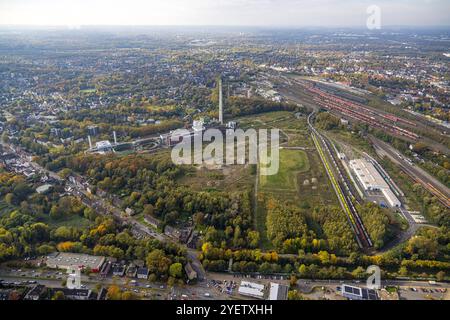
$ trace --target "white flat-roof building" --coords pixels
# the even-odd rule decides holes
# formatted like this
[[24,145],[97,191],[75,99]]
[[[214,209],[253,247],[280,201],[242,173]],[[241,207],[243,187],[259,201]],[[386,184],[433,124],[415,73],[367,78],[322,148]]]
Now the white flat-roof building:
[[100,271],[101,267],[105,261],[105,257],[101,256],[93,256],[85,254],[70,253],[62,252],[47,255],[46,265],[50,268],[66,269],[70,267],[89,268],[95,271]]
[[201,132],[205,130],[204,123],[204,121],[202,120],[194,120],[193,123],[192,128],[194,132]]
[[356,159],[350,161],[350,166],[353,170],[361,184],[366,191],[381,191],[381,189],[388,186],[384,179],[381,176],[376,169],[371,163],[364,159]]
[[401,207],[401,203],[394,193],[392,191],[390,188],[382,188],[381,191],[383,195],[386,199],[391,207]]
[[384,196],[391,207],[400,207],[401,203],[394,193],[392,191],[387,183],[372,163],[367,160],[363,159],[355,159],[350,161],[350,167],[353,171],[365,191],[381,191]]
[[36,190],[36,192],[40,194],[44,194],[50,191],[53,187],[53,186],[49,184],[45,184],[41,186],[39,186]]
[[112,150],[112,144],[107,140],[103,141],[100,141],[96,143],[96,149],[99,151],[107,151]]
[[269,297],[268,300],[287,300],[289,287],[288,286],[276,283],[270,283]]
[[246,281],[241,281],[241,282],[240,286],[238,290],[239,294],[244,295],[242,296],[247,296],[259,299],[263,299],[264,297],[265,290],[265,286],[261,284],[254,283]]

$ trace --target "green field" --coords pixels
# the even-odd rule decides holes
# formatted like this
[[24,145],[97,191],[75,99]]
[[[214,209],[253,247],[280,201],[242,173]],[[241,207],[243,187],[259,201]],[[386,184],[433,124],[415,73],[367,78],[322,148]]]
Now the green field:
[[[255,227],[260,235],[260,247],[265,250],[273,249],[272,242],[267,238],[266,221],[267,215],[265,206],[268,199],[275,198],[283,202],[290,203],[302,208],[313,208],[326,205],[334,205],[338,204],[337,199],[331,185],[325,170],[316,151],[308,129],[305,117],[296,118],[292,113],[290,117],[284,113],[272,113],[264,116],[266,121],[266,126],[273,126],[283,130],[283,133],[289,135],[288,142],[282,145],[289,148],[280,150],[280,166],[278,174],[273,176],[260,176],[259,179],[257,199],[257,206],[255,214]],[[253,121],[254,126],[263,122],[259,117]],[[304,148],[304,150],[290,149],[292,148]]]
[[[255,228],[260,234],[260,247],[265,250],[272,250],[272,242],[267,238],[266,229],[266,201],[271,198],[275,198],[281,201],[291,203],[302,208],[312,208],[325,205],[337,205],[337,199],[312,141],[305,116],[297,118],[293,113],[281,111],[249,116],[237,119],[240,127],[245,130],[251,128],[255,129],[264,128],[268,129],[277,128],[281,130],[280,168],[277,174],[272,176],[259,176],[257,181],[256,206],[254,214],[254,222]],[[232,165],[219,168],[210,168],[203,166],[194,167],[182,177],[178,178],[177,182],[197,191],[214,190],[229,192],[239,190],[248,190],[254,188],[256,176],[248,165]]]
[[306,152],[299,150],[294,150],[280,149],[280,162],[278,174],[270,176],[260,176],[260,182],[261,190],[269,191],[272,190],[279,190],[294,191],[298,190],[297,179],[297,174],[309,170],[309,163]]
[[39,221],[48,224],[49,226],[57,228],[58,227],[65,226],[70,227],[81,228],[88,227],[91,223],[91,221],[81,216],[75,215],[69,216],[59,220],[55,220],[51,219],[49,215],[45,214],[42,214],[37,216]]
[[296,150],[280,149],[280,165],[278,174],[271,176],[260,176],[259,179],[258,201],[258,206],[255,215],[255,222],[257,231],[260,233],[260,244],[261,248],[268,250],[272,248],[272,243],[267,239],[266,220],[267,215],[265,207],[265,202],[268,198],[273,197],[286,201],[293,201],[295,204],[298,200],[299,189],[298,180],[298,175],[308,172],[310,170],[310,166],[307,153],[301,150]]
[[256,115],[246,116],[236,119],[238,121],[240,128],[245,130],[251,128],[257,129],[262,128],[269,128],[274,127],[281,128],[283,127],[278,124],[294,117],[291,112],[281,111],[276,112],[272,112]]

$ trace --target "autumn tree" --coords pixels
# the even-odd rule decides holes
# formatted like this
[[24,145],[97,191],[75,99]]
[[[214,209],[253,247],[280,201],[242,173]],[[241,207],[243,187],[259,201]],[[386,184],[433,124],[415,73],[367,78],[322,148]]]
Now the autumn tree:
[[168,271],[171,264],[171,260],[165,255],[163,251],[159,249],[155,249],[148,254],[146,259],[147,265],[148,268],[150,273],[154,273],[160,276],[166,275]]
[[181,278],[182,276],[182,264],[177,262],[178,263],[172,263],[174,264],[170,265],[169,272],[170,276],[176,278]]

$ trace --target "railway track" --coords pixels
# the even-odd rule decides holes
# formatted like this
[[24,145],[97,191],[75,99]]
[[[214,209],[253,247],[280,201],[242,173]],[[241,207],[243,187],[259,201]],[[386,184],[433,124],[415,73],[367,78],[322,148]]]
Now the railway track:
[[450,209],[450,199],[435,187],[428,182],[425,181],[418,177],[407,169],[404,165],[400,164],[399,166],[403,172],[404,172],[413,180],[421,185],[430,193],[436,197],[438,201],[449,209]]
[[421,185],[430,193],[436,197],[438,201],[449,209],[450,209],[450,199],[435,187],[428,182],[425,181],[421,179],[412,173],[404,166],[400,164],[400,168],[413,180]]
[[[355,238],[360,248],[365,248],[372,247],[372,242],[352,201],[355,199],[352,195],[349,187],[341,172],[331,151],[328,143],[322,135],[312,126],[311,119],[315,113],[312,113],[308,118],[308,123],[311,129],[311,135],[322,162],[324,166],[341,205],[346,215],[351,228],[355,235]],[[335,175],[325,154],[326,150],[331,159],[341,181]],[[321,141],[325,148],[325,152],[323,146],[322,148]]]
[[429,191],[435,195],[441,203],[445,205],[448,208],[450,208],[450,199],[444,195],[444,194],[429,183],[427,183],[427,185],[429,189]]
[[[405,161],[398,157],[394,150],[389,149],[389,146],[385,143],[371,137],[371,141],[375,147],[379,149],[396,163],[400,169],[414,181],[422,186],[426,190],[430,193],[437,198],[437,200],[445,206],[450,209],[450,198],[442,191],[436,188],[425,175],[420,173],[419,169],[412,167]],[[441,188],[445,188],[444,186]]]
[[355,202],[359,204],[363,201],[362,200],[357,193],[356,189],[353,187],[347,175],[344,174],[345,170],[336,155],[338,155],[338,151],[335,146],[335,145],[331,143],[329,138],[325,137],[324,137],[323,141],[328,152],[333,162],[339,173],[339,177],[344,185],[345,189],[350,196],[352,202]]
[[417,141],[420,137],[420,136],[406,129],[402,128],[397,125],[400,123],[404,125],[413,126],[414,124],[408,120],[402,119],[391,114],[386,114],[381,112],[377,112],[359,103],[343,98],[334,95],[324,91],[314,86],[313,84],[300,81],[296,81],[296,84],[302,87],[310,96],[313,102],[320,107],[330,111],[333,111],[353,120],[364,123],[372,127],[385,131],[387,131],[397,136],[405,138],[412,141]]

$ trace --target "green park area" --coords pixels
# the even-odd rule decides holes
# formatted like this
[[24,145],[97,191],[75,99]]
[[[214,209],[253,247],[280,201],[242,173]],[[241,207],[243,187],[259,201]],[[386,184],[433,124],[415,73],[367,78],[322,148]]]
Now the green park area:
[[309,170],[309,163],[306,152],[299,150],[280,149],[279,157],[280,155],[279,164],[279,170],[277,174],[268,176],[260,176],[260,185],[262,190],[269,191],[294,191],[298,190],[297,183],[297,173],[303,172]]

